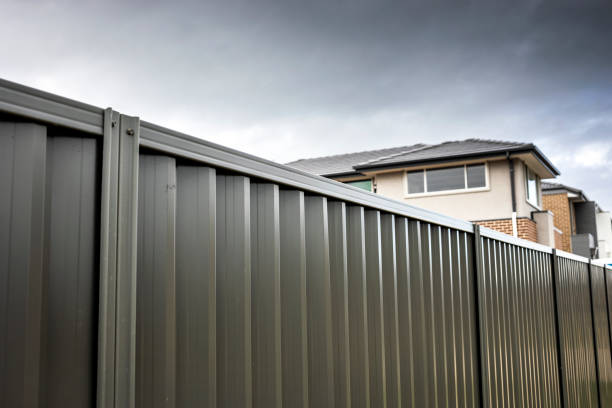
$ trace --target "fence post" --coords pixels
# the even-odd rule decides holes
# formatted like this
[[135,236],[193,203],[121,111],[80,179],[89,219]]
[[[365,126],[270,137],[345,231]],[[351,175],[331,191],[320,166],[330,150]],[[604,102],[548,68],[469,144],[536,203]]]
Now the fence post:
[[[610,297],[608,291],[607,267],[605,264],[603,267],[604,281],[606,297],[606,313],[608,325],[609,343],[612,348],[612,328],[611,324],[610,307]],[[612,359],[612,352],[611,354],[611,361]]]
[[140,122],[137,117],[129,117],[107,109],[104,114],[104,127],[102,167],[102,179],[100,249],[100,289],[99,310],[97,406],[101,408],[124,407],[135,407],[136,293],[136,272],[138,193],[138,166]]
[[479,374],[478,378],[480,394],[480,407],[484,407],[485,391],[485,387],[483,377],[485,372],[482,346],[483,342],[482,337],[485,335],[482,330],[481,325],[481,308],[482,310],[480,291],[480,278],[482,275],[482,255],[480,225],[473,223],[473,251],[474,273],[473,287],[475,311],[475,327],[477,335],[476,337],[477,361],[477,366],[479,370]]
[[599,371],[599,363],[597,341],[597,336],[595,315],[593,295],[592,261],[589,257],[588,268],[589,288],[590,300],[593,342],[596,376],[597,394],[598,406],[602,407],[601,406],[600,386]]
[[552,259],[551,266],[552,281],[553,289],[555,325],[558,367],[558,375],[560,399],[560,404],[561,408],[565,407],[566,395],[564,387],[564,377],[565,375],[563,369],[563,353],[561,341],[561,337],[559,311],[559,298],[558,294],[559,290],[558,277],[559,269],[557,252],[553,247],[551,255]]

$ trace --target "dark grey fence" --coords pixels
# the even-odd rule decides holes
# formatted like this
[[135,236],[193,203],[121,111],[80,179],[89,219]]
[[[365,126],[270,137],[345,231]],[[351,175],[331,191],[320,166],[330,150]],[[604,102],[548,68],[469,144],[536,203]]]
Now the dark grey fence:
[[96,385],[98,285],[99,187],[99,173],[100,142],[94,138],[75,135],[70,131],[31,123],[0,122],[0,407],[62,406],[92,406],[95,401]]
[[612,272],[587,260],[400,203],[167,130],[112,111],[92,107],[3,81],[0,85],[0,279],[0,407],[14,407],[408,407],[610,406],[612,402],[612,358],[610,350]]

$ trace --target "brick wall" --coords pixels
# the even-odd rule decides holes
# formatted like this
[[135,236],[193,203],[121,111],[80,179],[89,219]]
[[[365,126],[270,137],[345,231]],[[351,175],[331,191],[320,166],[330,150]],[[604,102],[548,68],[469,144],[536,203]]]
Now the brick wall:
[[555,227],[562,231],[559,238],[560,244],[557,248],[567,252],[571,252],[571,218],[570,213],[569,200],[566,192],[557,194],[543,195],[542,199],[543,208],[552,212],[553,214],[553,219]]
[[[517,218],[517,233],[519,238],[529,240],[533,242],[537,242],[537,230],[536,223],[529,218],[519,217],[521,218]],[[474,222],[483,226],[509,235],[513,235],[512,218],[504,219],[478,221]]]
[[512,219],[497,219],[499,220],[476,221],[474,222],[485,227],[504,233],[509,235],[513,235],[512,223]]
[[529,218],[518,218],[517,221],[518,233],[518,237],[524,239],[529,240],[533,242],[538,242],[537,227],[536,222]]

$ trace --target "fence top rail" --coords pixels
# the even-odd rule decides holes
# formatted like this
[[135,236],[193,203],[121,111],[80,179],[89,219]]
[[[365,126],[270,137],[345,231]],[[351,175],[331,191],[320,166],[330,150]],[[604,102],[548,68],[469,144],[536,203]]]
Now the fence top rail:
[[552,253],[552,248],[544,245],[509,235],[486,227],[481,226],[480,229],[481,233],[481,237],[485,237],[497,240],[503,242],[530,249],[550,254]]
[[[413,206],[328,179],[307,173],[270,161],[152,124],[142,121],[141,126],[141,145],[161,151],[253,176],[270,180],[291,187],[360,205],[468,232],[473,232],[473,225],[469,222],[457,219]],[[71,128],[97,135],[103,135],[104,110],[100,108],[8,81],[0,78],[0,111]]]
[[64,126],[97,135],[103,135],[103,109],[94,106],[42,91],[9,81],[0,78],[0,111],[18,115],[57,125]]
[[604,268],[610,269],[610,267],[604,262],[597,259],[593,259],[592,261],[591,259],[592,265],[597,266]]
[[364,206],[472,233],[473,227],[472,223],[416,207],[333,180],[301,171],[296,169],[223,146],[146,122],[142,120],[140,137],[141,145],[157,150],[227,169],[244,173],[248,175],[266,179],[311,193],[321,194],[331,198],[346,201],[350,203]]
[[[568,259],[585,263],[589,263],[589,259],[585,257],[575,254],[567,252],[560,250],[556,250],[556,252],[557,256]],[[594,260],[593,263],[595,264]]]

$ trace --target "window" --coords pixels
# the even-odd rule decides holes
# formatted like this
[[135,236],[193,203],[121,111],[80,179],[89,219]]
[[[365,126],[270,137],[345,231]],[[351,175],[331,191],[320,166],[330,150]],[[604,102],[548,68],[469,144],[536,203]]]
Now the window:
[[406,176],[407,182],[407,190],[408,194],[432,193],[436,192],[475,189],[487,187],[485,164],[477,164],[475,165],[466,165],[453,167],[429,169],[407,172]]
[[410,194],[421,193],[425,192],[424,183],[424,172],[422,169],[421,171],[409,172],[407,173],[408,187],[408,193]]
[[539,181],[540,183],[539,177],[529,168],[525,166],[526,172],[526,183],[527,201],[534,206],[539,207],[540,201],[538,191]]
[[344,183],[346,184],[372,192],[372,180],[370,179],[366,179],[368,180],[363,180],[351,181]]
[[485,164],[479,164],[477,165],[468,165],[466,168],[466,176],[467,188],[479,188],[486,187],[486,183]]
[[465,188],[465,168],[463,167],[456,167],[435,169],[427,170],[427,192],[432,192],[452,190],[463,189]]

